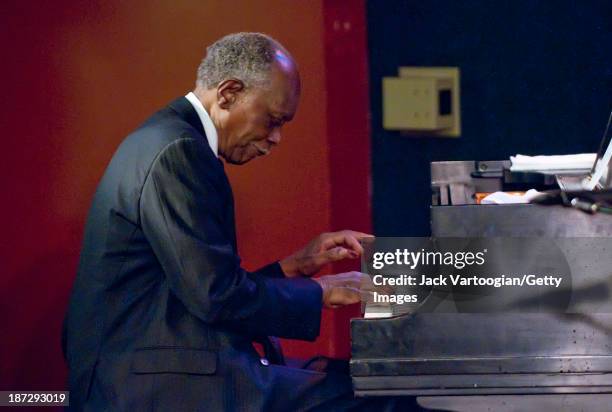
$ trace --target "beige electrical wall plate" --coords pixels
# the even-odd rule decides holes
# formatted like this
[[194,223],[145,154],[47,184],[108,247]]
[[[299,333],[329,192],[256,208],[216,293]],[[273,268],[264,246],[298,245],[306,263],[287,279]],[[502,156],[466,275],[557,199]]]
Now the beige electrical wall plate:
[[440,137],[459,137],[461,132],[460,105],[460,78],[459,69],[455,67],[399,67],[399,77],[383,77],[383,127],[388,130],[399,130],[409,134],[430,135]]

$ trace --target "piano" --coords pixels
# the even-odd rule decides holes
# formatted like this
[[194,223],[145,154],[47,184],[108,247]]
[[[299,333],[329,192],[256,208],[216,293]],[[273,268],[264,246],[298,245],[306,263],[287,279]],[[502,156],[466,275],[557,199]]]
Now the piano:
[[[570,410],[612,410],[612,310],[601,313],[466,313],[430,310],[409,312],[394,309],[384,318],[370,317],[366,306],[366,318],[351,320],[351,375],[356,396],[364,397],[416,395],[422,406],[451,410],[537,410],[543,407],[566,407]],[[612,238],[612,215],[600,213],[593,214],[561,205],[514,204],[502,205],[482,205],[476,203],[478,193],[534,187],[545,190],[555,185],[554,177],[508,173],[508,163],[503,161],[485,162],[463,161],[459,162],[435,162],[431,164],[432,182],[431,233],[435,238],[483,238],[506,237],[572,238],[583,237],[601,239]],[[591,292],[607,302],[612,301],[612,273],[610,241],[600,247],[585,247],[576,243],[573,260],[581,280],[595,286]]]

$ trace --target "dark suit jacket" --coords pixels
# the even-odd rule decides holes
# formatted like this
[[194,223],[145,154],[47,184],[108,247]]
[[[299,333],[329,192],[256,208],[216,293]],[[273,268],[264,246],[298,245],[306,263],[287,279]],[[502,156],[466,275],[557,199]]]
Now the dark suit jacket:
[[304,391],[324,377],[320,374],[263,364],[251,343],[255,337],[267,335],[312,341],[319,333],[321,310],[321,288],[310,279],[285,279],[277,262],[251,274],[241,268],[237,253],[232,192],[222,165],[210,149],[197,114],[186,98],[179,98],[147,120],[142,126],[126,138],[114,155],[97,189],[87,221],[81,258],[65,322],[63,348],[70,372],[71,407],[80,410],[157,410],[286,409]]

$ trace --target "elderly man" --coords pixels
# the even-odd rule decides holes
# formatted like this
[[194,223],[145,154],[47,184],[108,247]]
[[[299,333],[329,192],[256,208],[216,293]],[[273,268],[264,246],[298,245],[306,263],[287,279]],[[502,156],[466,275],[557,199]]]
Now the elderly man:
[[[241,268],[236,245],[232,192],[220,158],[231,164],[243,164],[267,153],[281,141],[281,127],[295,116],[300,93],[300,80],[296,64],[285,48],[269,37],[258,33],[238,33],[222,38],[210,46],[198,70],[195,90],[159,111],[125,139],[115,153],[97,189],[88,218],[79,268],[65,322],[63,347],[70,371],[71,407],[80,410],[159,410],[163,411],[222,410],[286,410],[354,406],[348,374],[321,372],[286,367],[268,336],[313,340],[318,336],[322,306],[337,307],[358,302],[364,274],[353,272],[310,279],[325,263],[358,256],[363,252],[358,240],[367,234],[349,231],[321,235],[296,254],[251,273]],[[251,343],[261,341],[269,357],[261,358]]]

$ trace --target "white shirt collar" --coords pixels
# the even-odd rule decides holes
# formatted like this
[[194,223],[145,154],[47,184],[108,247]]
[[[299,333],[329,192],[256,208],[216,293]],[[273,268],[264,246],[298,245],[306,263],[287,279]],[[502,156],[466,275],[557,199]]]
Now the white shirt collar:
[[209,115],[200,101],[197,97],[193,92],[189,92],[185,97],[193,106],[199,117],[201,121],[210,147],[217,158],[218,156],[218,135],[215,127]]

